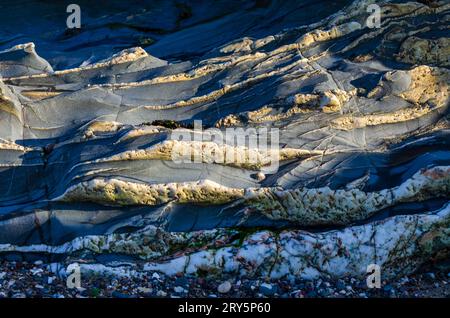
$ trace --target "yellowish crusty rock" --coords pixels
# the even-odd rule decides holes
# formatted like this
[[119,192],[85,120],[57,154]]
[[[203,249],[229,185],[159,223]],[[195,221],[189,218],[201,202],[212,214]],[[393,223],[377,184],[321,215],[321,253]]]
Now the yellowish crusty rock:
[[120,138],[119,139],[116,143],[122,142],[123,141],[141,136],[151,135],[159,133],[163,131],[168,130],[167,129],[161,126],[148,125],[144,125],[139,127],[131,129]]
[[255,111],[249,112],[247,114],[249,121],[256,123],[269,122],[275,122],[280,121],[284,119],[289,118],[297,114],[305,113],[313,111],[309,108],[301,107],[296,105],[289,108],[287,111],[279,113],[273,107],[269,106],[265,106],[260,109]]
[[361,24],[357,22],[349,22],[333,27],[328,30],[315,30],[307,33],[301,37],[298,41],[298,47],[301,49],[309,46],[313,44],[318,42],[322,42],[338,38],[345,35],[362,28]]
[[437,107],[446,105],[448,101],[449,93],[450,71],[446,69],[422,65],[412,69],[408,72],[411,77],[411,83],[408,89],[400,94],[399,96],[410,102],[418,104],[424,104],[428,102],[433,103]]
[[385,124],[399,123],[415,119],[423,116],[433,111],[433,108],[426,105],[424,106],[419,106],[402,109],[393,112],[387,113],[371,114],[363,116],[353,115],[346,115],[332,120],[330,124],[331,127],[342,130],[349,130],[371,126],[375,126]]
[[2,86],[0,86],[0,112],[5,112],[9,114],[14,116],[19,119],[21,118],[21,113],[19,109],[9,97],[5,95],[3,91],[2,90]]
[[155,205],[167,203],[173,201],[180,203],[197,203],[220,204],[242,198],[245,190],[229,188],[208,180],[204,180],[193,182],[158,184],[145,184],[113,179],[96,178],[92,180],[79,183],[71,187],[61,196],[55,199],[56,201],[75,202],[84,201],[95,202],[106,205],[114,206],[144,204],[145,205]]
[[426,65],[421,65],[407,71],[394,71],[386,73],[384,77],[376,87],[367,94],[368,98],[374,98],[382,94],[386,85],[399,75],[404,75],[404,77],[410,79],[409,86],[401,91],[393,92],[393,95],[400,97],[412,104],[410,107],[386,113],[378,113],[363,115],[353,115],[353,114],[342,116],[331,121],[331,126],[338,129],[347,130],[369,126],[394,123],[403,122],[419,118],[441,107],[445,107],[448,103],[449,97],[449,89],[450,73],[447,69],[435,67],[431,67]]
[[241,125],[242,123],[239,117],[233,114],[231,114],[227,116],[223,118],[222,118],[215,123],[215,127],[219,128],[222,127],[231,127]]
[[0,150],[12,150],[24,152],[31,151],[32,149],[33,148],[25,147],[23,146],[12,142],[1,140],[0,141]]
[[255,188],[247,189],[244,202],[252,209],[259,211],[271,219],[280,219],[300,222],[303,225],[336,224],[345,224],[367,218],[381,209],[403,202],[418,201],[425,200],[437,194],[446,198],[450,193],[450,166],[438,166],[428,169],[419,171],[399,186],[372,192],[366,192],[357,188],[332,190],[328,187],[316,188],[298,188],[294,189],[270,188]]
[[295,105],[303,107],[310,108],[322,107],[322,111],[327,113],[340,111],[343,105],[356,95],[357,90],[346,91],[339,89],[334,89],[312,94],[296,94],[293,100]]
[[116,132],[122,125],[121,123],[111,121],[107,121],[95,120],[87,125],[87,126],[84,133],[84,137],[88,139],[94,137],[96,133]]
[[275,161],[306,157],[317,155],[321,155],[323,151],[312,151],[308,150],[291,148],[273,149],[269,147],[268,149],[251,148],[244,146],[231,146],[224,143],[220,144],[208,141],[189,141],[167,140],[151,147],[142,149],[126,151],[106,158],[99,159],[95,162],[105,162],[129,160],[174,160],[178,162],[193,162],[214,163],[254,170],[258,170],[275,162]]
[[411,36],[404,41],[401,46],[398,54],[396,57],[397,61],[413,64],[433,64],[439,66],[450,66],[450,38],[443,37],[436,39],[423,39],[415,36]]
[[42,100],[48,98],[57,96],[61,94],[62,92],[51,91],[43,90],[25,90],[21,92],[21,95],[33,100]]
[[253,40],[247,37],[245,37],[237,41],[233,41],[232,43],[227,44],[220,49],[220,52],[225,53],[234,53],[245,52],[249,52],[252,50]]

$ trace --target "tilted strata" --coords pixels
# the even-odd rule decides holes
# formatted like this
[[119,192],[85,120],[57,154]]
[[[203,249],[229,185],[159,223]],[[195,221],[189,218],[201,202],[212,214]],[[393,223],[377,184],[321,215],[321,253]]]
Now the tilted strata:
[[171,202],[180,203],[198,203],[219,204],[232,202],[238,199],[243,199],[246,211],[260,212],[272,219],[283,219],[297,222],[302,225],[339,224],[348,224],[354,221],[363,220],[382,209],[402,202],[415,201],[420,201],[439,196],[446,198],[450,195],[450,166],[442,167],[438,166],[427,170],[420,171],[400,185],[396,187],[373,192],[365,192],[357,188],[333,190],[328,187],[318,188],[304,188],[284,190],[280,188],[251,188],[243,189],[226,187],[208,180],[186,183],[152,184],[141,184],[114,179],[95,179],[72,186],[61,196],[54,199],[69,202],[90,201],[107,205],[132,205],[136,204],[155,205]]
[[[206,20],[193,10],[194,15],[172,29],[152,33],[153,28],[126,28],[120,31],[132,38],[134,32],[148,32],[154,37],[144,49],[135,44],[105,52],[106,47],[98,48],[99,58],[89,57],[78,41],[89,47],[96,47],[86,36],[70,35],[58,46],[45,39],[48,61],[39,55],[39,42],[0,47],[0,255],[35,254],[50,258],[60,255],[62,265],[85,258],[82,270],[127,275],[148,271],[217,275],[224,272],[258,276],[316,278],[322,275],[334,277],[364,276],[368,264],[379,264],[388,278],[414,271],[430,260],[448,258],[449,238],[450,157],[448,31],[450,7],[445,1],[415,2],[360,0],[331,4],[313,17],[290,0],[238,10],[234,15],[208,10]],[[263,149],[224,138],[228,129],[257,139],[269,131],[272,143]],[[368,28],[368,4],[379,4],[383,18],[380,28]],[[97,20],[95,28],[103,31],[110,25],[121,25],[121,14]],[[102,254],[120,260],[126,255],[132,264],[122,266],[100,261]],[[143,25],[159,18],[150,10],[144,13]],[[248,22],[246,35],[228,26]],[[317,3],[307,4],[313,13]]]
[[298,222],[304,225],[333,224],[348,224],[355,221],[365,219],[382,209],[402,202],[419,201],[438,196],[448,198],[450,194],[450,167],[435,167],[429,170],[420,171],[397,187],[371,192],[365,192],[357,188],[333,190],[328,187],[313,189],[291,189],[287,190],[266,188],[250,189],[246,196],[249,207],[258,210],[274,219],[285,219]]
[[239,231],[221,229],[196,233],[166,233],[151,226],[133,234],[114,234],[106,236],[93,236],[80,238],[63,245],[52,247],[39,245],[25,246],[0,245],[0,251],[13,251],[75,254],[83,251],[93,253],[114,252],[137,255],[144,260],[153,260],[164,256],[166,260],[161,261],[139,262],[133,265],[106,266],[101,264],[79,264],[84,274],[137,275],[145,271],[158,271],[170,275],[181,273],[192,274],[198,273],[216,275],[223,273],[235,273],[240,275],[276,278],[291,277],[314,279],[323,276],[337,278],[349,276],[364,277],[370,265],[377,264],[383,269],[383,278],[387,279],[414,271],[424,262],[448,257],[448,249],[441,249],[449,244],[449,235],[450,209],[448,204],[440,210],[427,214],[399,216],[365,225],[351,227],[341,230],[313,234],[303,231],[290,230],[278,232],[262,231],[251,233],[239,238]]

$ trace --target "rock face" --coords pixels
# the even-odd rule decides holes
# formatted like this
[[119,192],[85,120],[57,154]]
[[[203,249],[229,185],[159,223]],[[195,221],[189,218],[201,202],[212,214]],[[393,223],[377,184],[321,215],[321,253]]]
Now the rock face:
[[[2,21],[22,31],[21,43],[5,30],[0,31],[0,251],[2,258],[37,257],[64,265],[83,259],[82,271],[134,275],[147,271],[158,271],[170,275],[180,273],[218,275],[223,272],[274,278],[363,277],[369,264],[378,264],[386,278],[413,272],[426,263],[448,257],[450,216],[449,43],[448,28],[450,5],[445,1],[379,1],[382,22],[379,28],[367,27],[367,7],[374,1],[339,1],[325,4],[312,1],[259,1],[237,2],[231,11],[230,1],[187,2],[183,6],[167,1],[122,8],[120,0],[99,18],[91,10],[96,9],[81,1],[84,25],[78,32],[58,27],[65,19],[65,8],[44,23],[38,33],[2,10]],[[22,19],[50,9],[32,2]],[[268,136],[270,141],[262,148],[260,141]],[[219,293],[227,293],[231,286],[223,286]],[[243,134],[245,143],[236,143]]]

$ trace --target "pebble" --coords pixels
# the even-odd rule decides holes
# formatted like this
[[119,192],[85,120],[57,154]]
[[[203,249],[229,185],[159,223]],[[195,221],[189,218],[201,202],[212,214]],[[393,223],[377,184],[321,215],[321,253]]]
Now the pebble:
[[160,275],[157,273],[155,271],[152,275],[152,278],[155,279],[159,280],[160,279]]
[[138,287],[138,291],[141,293],[146,294],[150,294],[153,290],[152,288],[142,287]]
[[368,289],[365,280],[346,278],[337,280],[321,279],[310,281],[295,278],[276,281],[262,280],[254,280],[244,276],[239,278],[235,284],[226,275],[221,283],[207,277],[196,277],[188,275],[173,277],[157,273],[146,274],[139,277],[132,277],[128,279],[103,277],[86,278],[82,283],[89,289],[66,289],[65,280],[52,274],[48,265],[39,266],[32,262],[28,264],[19,262],[13,264],[6,262],[0,268],[0,298],[13,297],[17,298],[30,297],[70,298],[103,297],[129,298],[136,297],[207,297],[214,298],[223,296],[227,293],[233,297],[239,298],[246,297],[279,297],[286,298],[293,297],[297,298],[336,297],[355,297],[366,298],[383,296],[396,297],[426,297],[428,291],[445,295],[449,290],[449,272],[431,272],[412,275],[393,281],[384,281],[382,289]]
[[430,272],[431,273],[426,273],[425,276],[428,280],[433,281],[437,278],[436,277],[435,274]]
[[260,172],[258,172],[255,177],[257,181],[263,181],[266,177],[264,173]]
[[267,283],[263,283],[260,285],[259,292],[262,294],[266,296],[273,296],[277,291],[277,290],[276,286]]
[[176,286],[173,288],[176,293],[182,293],[186,290],[184,288],[179,286]]
[[230,282],[228,281],[226,281],[224,282],[218,286],[217,291],[218,289],[218,292],[223,294],[227,293],[231,290],[231,286],[232,287]]
[[166,297],[167,295],[167,293],[165,291],[159,290],[156,294],[157,297]]
[[33,275],[38,275],[42,273],[44,271],[40,268],[36,269],[34,268],[30,270]]
[[117,291],[115,291],[112,293],[112,297],[121,298],[130,298],[130,296],[126,294],[121,293]]

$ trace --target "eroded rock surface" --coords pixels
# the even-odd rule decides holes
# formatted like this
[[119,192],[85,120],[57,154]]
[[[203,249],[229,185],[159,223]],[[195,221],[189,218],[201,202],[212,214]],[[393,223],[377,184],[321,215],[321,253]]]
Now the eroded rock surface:
[[[53,31],[39,34],[23,25],[23,38],[15,39],[7,30],[0,31],[0,248],[1,257],[39,257],[63,265],[83,259],[82,270],[127,275],[157,270],[170,275],[178,273],[218,275],[222,272],[271,277],[363,277],[369,264],[379,264],[388,278],[412,272],[429,261],[448,258],[449,245],[450,149],[449,110],[449,4],[445,1],[377,1],[383,15],[380,29],[367,27],[367,7],[372,1],[310,2],[306,1],[250,1],[233,11],[228,1],[190,3],[180,7],[169,1],[139,7],[134,3],[98,18],[87,7],[84,27],[74,33],[57,27],[51,18],[42,26]],[[239,129],[258,139],[264,131],[275,132],[280,139],[266,150],[235,144],[233,139],[220,142],[212,137],[226,133],[227,129]],[[176,135],[190,136],[192,140],[177,140]],[[6,15],[3,23],[16,23]]]

